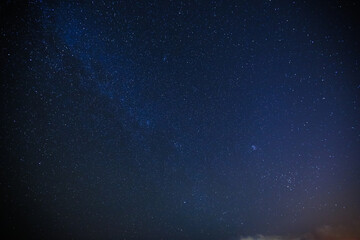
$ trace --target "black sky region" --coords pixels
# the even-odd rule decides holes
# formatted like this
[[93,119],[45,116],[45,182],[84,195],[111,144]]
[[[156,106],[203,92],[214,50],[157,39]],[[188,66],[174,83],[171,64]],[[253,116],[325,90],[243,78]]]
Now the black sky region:
[[1,225],[1,234],[24,239],[175,239],[218,240],[239,239],[243,236],[262,235],[293,235],[305,233],[323,225],[352,224],[360,219],[360,90],[359,1],[279,1],[275,0],[253,1],[99,1],[5,1],[1,2]]

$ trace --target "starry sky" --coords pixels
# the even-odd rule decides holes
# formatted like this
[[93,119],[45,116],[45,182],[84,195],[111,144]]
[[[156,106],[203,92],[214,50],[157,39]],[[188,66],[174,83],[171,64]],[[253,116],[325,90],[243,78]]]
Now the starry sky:
[[[352,226],[360,221],[360,40],[359,1],[281,1],[275,0],[235,1],[203,0],[193,1],[57,1],[1,1],[1,163],[1,232],[26,239],[174,239],[204,240],[255,239],[276,239],[268,236],[302,236],[319,228],[327,231],[335,226]],[[308,239],[320,239],[313,234]]]

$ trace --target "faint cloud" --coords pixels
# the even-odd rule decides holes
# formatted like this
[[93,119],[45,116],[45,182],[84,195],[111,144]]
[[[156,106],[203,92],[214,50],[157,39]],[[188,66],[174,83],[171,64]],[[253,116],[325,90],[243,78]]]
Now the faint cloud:
[[360,240],[360,222],[346,226],[342,225],[334,226],[330,226],[326,225],[316,229],[312,232],[304,234],[300,236],[295,236],[291,237],[287,236],[268,236],[259,234],[259,235],[245,237],[241,237],[240,240]]
[[341,226],[343,225],[336,226],[324,226],[320,228],[319,228],[311,234],[314,240],[359,240],[360,238],[360,223],[349,226]]
[[289,240],[287,239],[291,240],[288,238],[287,238],[279,236],[269,236],[259,235],[255,235],[257,236],[253,236],[243,237],[239,239],[242,240],[286,240],[284,239]]

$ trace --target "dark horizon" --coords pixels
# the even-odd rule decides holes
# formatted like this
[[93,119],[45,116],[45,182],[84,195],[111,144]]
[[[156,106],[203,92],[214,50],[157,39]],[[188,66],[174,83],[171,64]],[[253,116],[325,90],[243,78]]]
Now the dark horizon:
[[1,1],[1,182],[1,235],[24,239],[162,239],[224,240],[269,239],[360,239],[360,90],[359,1],[217,1],[34,1]]

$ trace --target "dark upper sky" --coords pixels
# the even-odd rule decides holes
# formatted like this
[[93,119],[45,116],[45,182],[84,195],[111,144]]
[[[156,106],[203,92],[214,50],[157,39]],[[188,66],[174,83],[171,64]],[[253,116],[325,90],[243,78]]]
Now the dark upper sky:
[[1,192],[2,230],[15,235],[51,239],[167,239],[226,240],[254,234],[275,235],[305,233],[323,225],[350,224],[360,218],[360,70],[359,22],[355,19],[360,5],[355,1],[178,1],[80,1],[1,1]]

